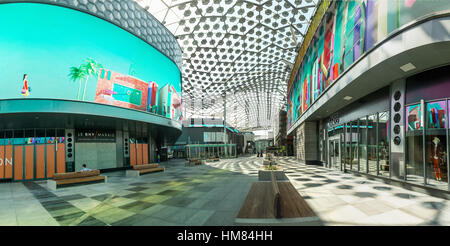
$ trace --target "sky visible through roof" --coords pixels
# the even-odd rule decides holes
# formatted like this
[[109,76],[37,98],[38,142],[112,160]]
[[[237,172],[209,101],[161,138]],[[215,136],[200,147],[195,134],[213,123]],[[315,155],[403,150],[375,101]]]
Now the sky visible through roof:
[[226,94],[226,121],[241,131],[252,130],[272,130],[277,127],[279,109],[285,109],[287,86],[287,81],[297,54],[296,48],[302,42],[319,0],[177,0],[134,0],[146,9],[170,30],[176,36],[183,51],[183,113],[185,118],[223,118],[224,98]]

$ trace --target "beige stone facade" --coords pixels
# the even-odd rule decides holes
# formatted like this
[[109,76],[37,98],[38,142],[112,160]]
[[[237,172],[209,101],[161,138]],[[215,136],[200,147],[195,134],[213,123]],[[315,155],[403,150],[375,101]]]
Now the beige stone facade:
[[317,122],[304,122],[297,128],[296,133],[296,146],[293,148],[296,148],[296,159],[307,162],[310,161],[319,161],[318,148],[318,143]]

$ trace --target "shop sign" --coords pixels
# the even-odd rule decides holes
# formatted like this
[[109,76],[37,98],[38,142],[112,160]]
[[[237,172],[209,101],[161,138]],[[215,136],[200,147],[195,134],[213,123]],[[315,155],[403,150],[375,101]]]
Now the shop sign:
[[332,127],[338,125],[340,122],[340,118],[338,114],[333,114],[335,115],[331,115],[329,120],[328,123],[329,127]]
[[77,138],[76,139],[77,142],[115,142],[115,131],[101,130],[78,130],[76,133]]

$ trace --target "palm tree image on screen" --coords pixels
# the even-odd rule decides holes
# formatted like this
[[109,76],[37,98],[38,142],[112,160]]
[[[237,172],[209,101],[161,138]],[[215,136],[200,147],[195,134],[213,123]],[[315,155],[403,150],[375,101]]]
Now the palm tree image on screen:
[[[85,99],[86,90],[88,81],[90,76],[92,75],[94,76],[98,76],[98,72],[100,68],[103,68],[103,66],[91,58],[86,58],[85,63],[84,63],[77,67],[72,67],[70,68],[70,72],[68,75],[71,80],[75,82],[79,80],[79,85],[77,97],[77,100],[81,100],[84,101]],[[80,92],[83,78],[85,81],[83,92],[83,96],[81,98],[81,94]]]
[[70,68],[70,72],[68,75],[70,79],[74,82],[79,81],[79,83],[77,97],[76,99],[79,100],[81,87],[82,79],[86,78],[86,76],[83,70],[82,66],[78,66],[80,67],[72,67]]

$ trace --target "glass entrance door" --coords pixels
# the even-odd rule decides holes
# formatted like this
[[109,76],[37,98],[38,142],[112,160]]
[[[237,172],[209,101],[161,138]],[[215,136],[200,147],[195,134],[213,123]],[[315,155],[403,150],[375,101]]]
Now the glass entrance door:
[[338,169],[340,169],[341,157],[340,152],[341,154],[339,139],[333,139],[335,140],[330,140],[329,142],[330,150],[329,148],[330,158],[330,167]]

